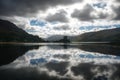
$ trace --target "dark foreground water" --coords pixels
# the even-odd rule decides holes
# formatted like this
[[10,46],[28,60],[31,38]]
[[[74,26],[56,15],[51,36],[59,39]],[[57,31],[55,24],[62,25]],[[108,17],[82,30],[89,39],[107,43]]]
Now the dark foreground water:
[[40,45],[36,45],[28,44],[30,45],[24,44],[11,44],[7,45],[5,44],[1,44],[0,47],[0,80],[120,80],[120,46],[114,46],[99,44],[90,44],[72,45],[68,45],[70,44],[64,45],[50,45],[44,44],[44,46],[39,44]]

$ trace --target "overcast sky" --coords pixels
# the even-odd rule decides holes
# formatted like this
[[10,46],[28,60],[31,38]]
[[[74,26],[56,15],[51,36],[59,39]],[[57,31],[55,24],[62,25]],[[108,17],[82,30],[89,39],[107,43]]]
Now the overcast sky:
[[85,32],[96,31],[100,30],[113,28],[120,27],[120,0],[0,0],[0,18],[8,20],[12,22],[29,33],[36,35],[38,35],[41,37],[48,37],[48,36],[61,34],[61,35],[65,34],[66,35],[77,35]]

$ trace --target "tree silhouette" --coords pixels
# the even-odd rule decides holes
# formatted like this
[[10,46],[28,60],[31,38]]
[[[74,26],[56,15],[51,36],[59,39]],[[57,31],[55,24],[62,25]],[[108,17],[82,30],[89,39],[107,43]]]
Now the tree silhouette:
[[64,44],[65,43],[69,43],[70,41],[67,36],[64,36],[63,39]]

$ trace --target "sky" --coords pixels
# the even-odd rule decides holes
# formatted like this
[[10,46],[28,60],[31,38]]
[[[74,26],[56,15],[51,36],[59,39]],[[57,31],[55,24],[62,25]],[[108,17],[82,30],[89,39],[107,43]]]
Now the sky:
[[20,28],[21,28],[29,33],[34,35],[38,35],[39,37],[46,38],[53,35],[78,35],[86,32],[97,31],[107,29],[116,28],[120,27],[120,0],[0,0],[0,18],[3,19],[8,20],[12,22],[18,26]]

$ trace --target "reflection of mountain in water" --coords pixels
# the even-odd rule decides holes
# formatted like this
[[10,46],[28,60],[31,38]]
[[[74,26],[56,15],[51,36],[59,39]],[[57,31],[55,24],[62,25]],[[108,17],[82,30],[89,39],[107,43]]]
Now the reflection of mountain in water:
[[62,49],[66,49],[73,48],[74,49],[75,48],[80,49],[86,51],[96,53],[94,52],[105,54],[112,55],[116,55],[120,56],[120,46],[107,45],[101,44],[85,44],[75,45],[65,44],[63,45],[59,45],[61,46],[55,45],[49,45],[48,47],[52,49],[58,49],[56,50]]
[[13,61],[20,56],[21,56],[27,52],[27,51],[32,49],[36,49],[40,46],[32,46],[18,45],[0,45],[0,49],[1,53],[0,58],[0,66],[3,65],[7,64]]
[[[80,45],[74,46],[76,45],[66,46],[68,47],[64,49],[64,45],[59,46],[55,45],[53,45],[48,46],[40,46],[39,49],[30,50],[20,57],[15,60],[10,64],[0,67],[0,76],[1,74],[0,80],[23,80],[120,80],[119,73],[120,75],[120,56],[116,54],[117,55],[109,55],[107,51],[106,55],[103,51],[101,52],[97,49],[101,48],[105,48],[102,50],[111,49],[112,51],[116,50],[117,52],[114,53],[120,52],[119,51],[119,47],[113,47],[116,49],[112,50],[112,45],[110,49],[109,47],[111,46],[106,46],[102,47],[102,44],[100,48],[99,46],[95,47],[95,50],[91,50],[97,45],[88,45],[88,48],[87,45]],[[90,50],[92,52],[87,52]],[[104,54],[101,53],[103,52]],[[84,50],[81,50],[82,49]],[[89,50],[86,50],[87,49]],[[87,51],[84,51],[85,50]]]
[[116,46],[108,45],[99,45],[101,44],[94,45],[91,44],[87,45],[82,45],[77,47],[77,48],[90,52],[96,52],[104,54],[112,55],[116,55],[120,56],[120,46]]

